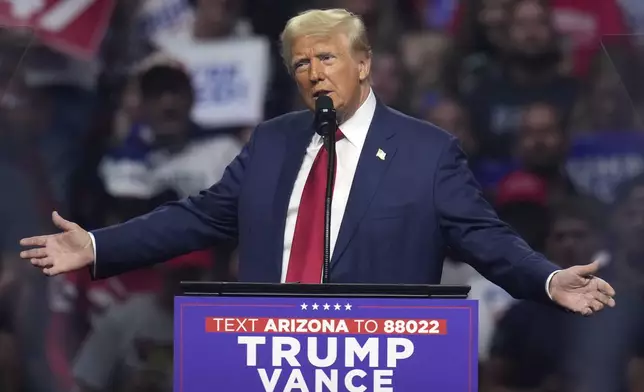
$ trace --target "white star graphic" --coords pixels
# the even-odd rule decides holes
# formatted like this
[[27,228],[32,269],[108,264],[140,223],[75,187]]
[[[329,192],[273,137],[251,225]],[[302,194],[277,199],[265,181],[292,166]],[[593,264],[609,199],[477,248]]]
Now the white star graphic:
[[340,310],[341,308],[341,304],[340,306],[337,302],[334,306],[335,311],[336,310]]
[[301,309],[303,310],[307,310],[308,305],[306,303],[302,303],[301,305]]
[[326,303],[323,305],[324,310],[328,310],[330,309],[330,305]]
[[317,303],[313,303],[315,304],[312,304],[312,310],[318,310],[319,306]]
[[351,304],[347,303],[345,306],[345,310],[351,310],[352,306]]

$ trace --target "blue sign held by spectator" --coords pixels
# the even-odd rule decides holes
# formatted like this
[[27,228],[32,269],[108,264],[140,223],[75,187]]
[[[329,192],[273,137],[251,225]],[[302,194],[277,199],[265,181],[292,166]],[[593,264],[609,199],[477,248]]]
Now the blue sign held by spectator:
[[239,68],[236,64],[226,64],[213,67],[206,67],[193,69],[193,79],[196,92],[196,101],[197,105],[209,105],[213,102],[219,104],[228,104],[237,101],[246,99],[248,92],[248,82],[244,80]]

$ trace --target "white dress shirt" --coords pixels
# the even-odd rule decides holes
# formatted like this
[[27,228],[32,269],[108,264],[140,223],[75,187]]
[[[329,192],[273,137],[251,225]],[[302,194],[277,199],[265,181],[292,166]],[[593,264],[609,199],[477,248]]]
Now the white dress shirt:
[[[345,137],[336,142],[336,157],[337,168],[332,202],[330,251],[332,256],[358,163],[363,146],[376,109],[376,97],[371,89],[369,95],[353,116],[338,126]],[[312,138],[295,181],[288,207],[285,225],[281,280],[283,284],[286,280],[289,260],[301,197],[307,179],[315,158],[323,143],[322,137],[315,133]],[[549,284],[554,273],[546,280],[546,291],[550,297]],[[94,238],[90,233],[95,253],[96,247]]]
[[[332,255],[344,214],[353,180],[364,143],[376,109],[376,99],[372,89],[367,98],[351,118],[338,126],[346,138],[336,141],[336,161],[337,165],[334,189],[332,201],[330,251]],[[281,277],[281,282],[285,283],[286,279],[299,207],[303,190],[315,158],[323,145],[322,137],[315,132],[308,147],[300,169],[296,178],[288,207],[284,235],[284,244]]]

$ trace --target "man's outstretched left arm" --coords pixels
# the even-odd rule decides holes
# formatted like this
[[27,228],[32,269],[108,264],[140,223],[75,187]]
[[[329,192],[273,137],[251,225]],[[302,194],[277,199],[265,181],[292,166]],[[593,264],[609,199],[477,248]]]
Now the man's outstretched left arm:
[[438,212],[442,231],[447,243],[459,256],[464,261],[470,264],[484,276],[504,289],[514,297],[545,302],[549,302],[548,284],[558,267],[549,261],[542,255],[533,250],[509,225],[499,219],[493,208],[484,198],[480,188],[468,166],[466,156],[460,148],[456,139],[452,139],[444,148],[439,159],[439,165],[434,186],[434,194],[435,206]]

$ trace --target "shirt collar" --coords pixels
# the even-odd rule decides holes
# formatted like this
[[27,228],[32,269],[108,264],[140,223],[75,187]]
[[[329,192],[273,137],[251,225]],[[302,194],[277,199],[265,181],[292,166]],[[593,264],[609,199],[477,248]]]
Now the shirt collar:
[[372,89],[371,89],[367,98],[353,115],[343,123],[339,125],[339,128],[350,143],[358,149],[362,149],[376,109],[377,101]]

